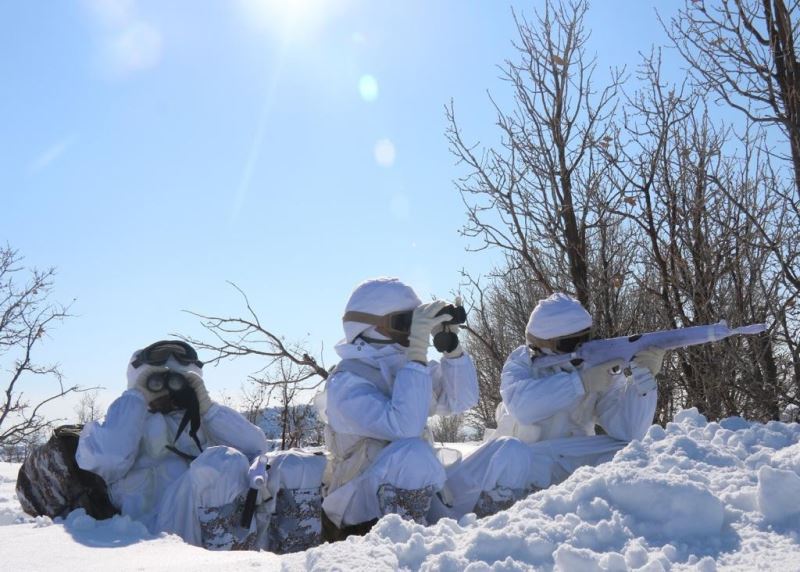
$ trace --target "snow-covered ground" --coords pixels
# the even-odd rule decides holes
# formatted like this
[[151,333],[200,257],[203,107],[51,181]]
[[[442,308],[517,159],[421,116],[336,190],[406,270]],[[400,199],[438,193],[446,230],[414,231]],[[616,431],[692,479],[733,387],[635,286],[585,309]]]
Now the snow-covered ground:
[[478,521],[471,514],[457,523],[448,519],[428,528],[410,524],[392,516],[382,519],[370,535],[280,558],[267,553],[212,553],[185,545],[173,536],[150,536],[140,525],[120,516],[101,523],[75,512],[61,524],[23,516],[13,493],[17,464],[0,463],[0,567],[4,570],[71,570],[196,569],[239,570],[246,568],[380,571],[397,569],[442,571],[527,570],[701,570],[800,570],[800,424],[752,424],[737,418],[709,424],[695,410],[683,411],[666,429],[654,426],[642,442],[634,442],[603,467],[579,469],[569,480],[520,502],[506,512]]

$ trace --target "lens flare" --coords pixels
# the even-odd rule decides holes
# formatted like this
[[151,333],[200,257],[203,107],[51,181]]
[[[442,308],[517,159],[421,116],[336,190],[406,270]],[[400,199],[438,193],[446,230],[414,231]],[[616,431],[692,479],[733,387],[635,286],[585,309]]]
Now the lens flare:
[[379,90],[377,80],[371,75],[366,74],[359,79],[358,88],[359,93],[362,99],[367,102],[373,102],[378,98]]
[[374,156],[377,163],[383,167],[390,167],[394,164],[396,156],[395,145],[388,139],[381,139],[375,144],[374,151]]

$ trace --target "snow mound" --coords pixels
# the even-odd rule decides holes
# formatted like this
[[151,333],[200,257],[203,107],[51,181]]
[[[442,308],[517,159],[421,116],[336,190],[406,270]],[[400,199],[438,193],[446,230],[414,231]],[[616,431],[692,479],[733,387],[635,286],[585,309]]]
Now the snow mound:
[[368,570],[403,569],[428,571],[549,570],[644,570],[648,571],[689,570],[711,571],[727,567],[746,569],[796,569],[800,557],[800,425],[774,422],[762,425],[735,418],[710,424],[696,409],[681,411],[665,429],[654,425],[641,442],[634,442],[601,467],[580,469],[561,485],[539,492],[502,513],[478,521],[472,514],[457,522],[447,519],[427,528],[390,516],[381,520],[369,535],[283,558],[285,570]]
[[31,520],[22,510],[17,498],[15,490],[15,484],[20,465],[19,463],[10,463],[0,462],[0,526],[4,526],[29,520]]
[[358,571],[409,570],[474,572],[540,570],[638,571],[797,570],[800,559],[800,425],[793,423],[751,423],[738,417],[711,424],[694,409],[681,412],[666,427],[652,426],[641,442],[633,442],[603,466],[579,469],[567,481],[521,501],[507,511],[481,520],[470,514],[458,522],[448,519],[426,528],[391,515],[381,519],[369,535],[282,557],[267,553],[214,553],[184,544],[173,535],[150,535],[141,524],[121,516],[98,522],[77,510],[61,521],[24,516],[13,493],[18,464],[0,463],[0,525],[0,561],[3,570],[81,569],[86,570],[239,570],[249,568]]

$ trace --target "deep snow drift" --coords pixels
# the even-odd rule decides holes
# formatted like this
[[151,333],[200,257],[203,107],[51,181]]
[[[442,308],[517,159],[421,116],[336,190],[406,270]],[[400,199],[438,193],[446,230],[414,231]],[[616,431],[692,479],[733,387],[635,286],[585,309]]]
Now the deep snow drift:
[[56,525],[45,519],[33,519],[23,516],[12,492],[17,465],[0,463],[0,552],[3,570],[42,569],[203,569],[238,570],[244,567],[331,570],[381,570],[392,569],[429,570],[695,570],[742,569],[800,570],[800,425],[774,422],[764,425],[733,418],[710,424],[693,409],[681,412],[665,429],[653,425],[643,441],[633,443],[602,467],[580,469],[567,482],[534,495],[505,512],[479,521],[471,514],[458,523],[448,519],[426,529],[391,516],[381,520],[370,535],[281,558],[265,553],[211,553],[185,545],[173,536],[150,536],[140,525],[120,516],[101,523],[77,512]]

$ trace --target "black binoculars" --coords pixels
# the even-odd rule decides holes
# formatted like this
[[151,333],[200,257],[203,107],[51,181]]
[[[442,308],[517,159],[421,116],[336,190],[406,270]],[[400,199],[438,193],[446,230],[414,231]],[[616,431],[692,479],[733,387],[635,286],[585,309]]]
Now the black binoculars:
[[165,389],[173,393],[178,392],[188,385],[185,377],[177,372],[169,371],[152,373],[147,379],[145,383],[147,389],[153,393],[157,393]]
[[149,391],[156,393],[167,389],[172,405],[178,409],[189,410],[197,404],[197,398],[195,393],[185,376],[180,373],[168,370],[168,371],[153,373],[146,380],[145,385]]
[[[436,333],[433,338],[433,343],[436,350],[443,353],[455,350],[459,342],[457,334],[446,327],[443,331]],[[440,316],[445,314],[450,315],[452,319],[443,323],[442,326],[452,326],[466,323],[467,314],[463,306],[457,306],[450,304],[440,310],[436,315]]]
[[465,323],[467,318],[466,311],[463,306],[456,306],[451,303],[440,310],[435,316],[440,316],[446,314],[450,315],[453,318],[442,325],[457,325]]

